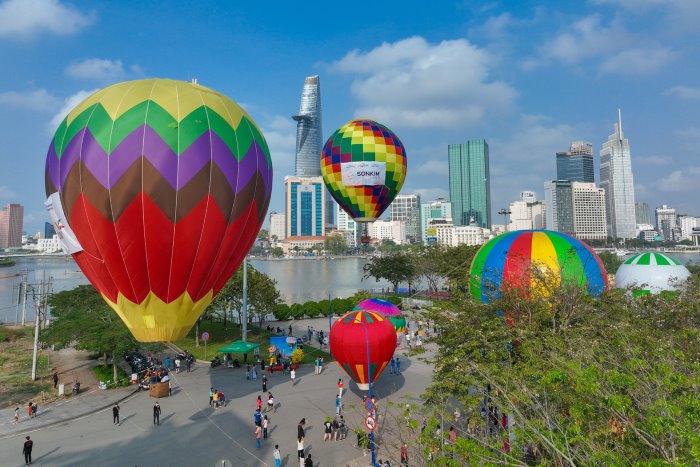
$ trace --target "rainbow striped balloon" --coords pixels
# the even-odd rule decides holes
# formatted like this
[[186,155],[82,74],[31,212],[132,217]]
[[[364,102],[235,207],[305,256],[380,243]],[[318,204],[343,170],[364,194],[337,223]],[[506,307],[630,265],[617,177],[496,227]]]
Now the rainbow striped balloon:
[[[371,222],[377,219],[391,203],[399,192],[404,182],[406,174],[406,153],[403,145],[396,135],[388,128],[372,120],[353,120],[340,127],[326,142],[321,155],[321,171],[326,187],[337,202],[356,222]],[[365,176],[369,173],[376,174],[377,177]]]
[[147,79],[116,84],[94,93],[70,112],[57,129],[47,155],[45,177],[50,212],[61,211],[56,229],[74,239],[73,257],[92,284],[140,341],[172,341],[182,338],[235,271],[253,243],[264,220],[272,189],[272,166],[268,147],[260,130],[249,116],[233,101],[220,93],[193,83],[162,79]]
[[598,256],[589,246],[577,239],[559,232],[544,230],[523,230],[504,234],[494,238],[480,248],[472,263],[470,273],[470,291],[473,298],[489,303],[499,298],[504,288],[519,289],[525,290],[528,296],[532,296],[534,291],[543,288],[536,278],[532,277],[533,267],[551,274],[556,284],[576,284],[586,287],[590,294],[596,296],[608,287],[608,277],[602,262]]

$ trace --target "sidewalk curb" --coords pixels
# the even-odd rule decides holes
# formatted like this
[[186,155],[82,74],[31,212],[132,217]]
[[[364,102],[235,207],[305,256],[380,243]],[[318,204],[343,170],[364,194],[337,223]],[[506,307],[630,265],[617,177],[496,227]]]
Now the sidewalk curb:
[[[113,402],[86,412],[44,424],[35,426],[15,432],[3,435],[0,435],[0,440],[7,439],[36,431],[42,429],[48,428],[81,418],[91,415],[109,408],[115,403]],[[117,400],[118,404],[132,397],[140,391],[136,389],[132,392]]]

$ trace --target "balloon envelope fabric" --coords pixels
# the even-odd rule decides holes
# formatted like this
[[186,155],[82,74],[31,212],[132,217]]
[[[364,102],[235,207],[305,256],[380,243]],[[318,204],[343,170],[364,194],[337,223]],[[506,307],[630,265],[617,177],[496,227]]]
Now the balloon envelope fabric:
[[268,147],[260,130],[242,108],[224,95],[198,84],[164,79],[146,79],[115,84],[93,94],[72,110],[59,126],[48,151],[45,176],[47,197],[57,193],[68,224],[83,249],[72,256],[93,285],[140,341],[172,341],[182,338],[237,268],[254,241],[264,219],[269,202],[272,184],[272,166]]
[[554,285],[567,284],[584,286],[591,295],[597,296],[608,287],[608,277],[602,262],[596,253],[586,244],[577,239],[562,233],[545,230],[522,230],[503,234],[491,240],[481,247],[472,262],[470,274],[470,291],[473,298],[489,303],[499,298],[504,288],[523,290],[529,296],[538,293],[547,294],[538,278],[533,276],[533,271],[540,270],[554,280]]
[[626,260],[618,269],[615,276],[615,288],[636,288],[633,292],[635,296],[676,291],[691,275],[688,269],[675,258],[661,253],[649,252],[636,255]]
[[375,298],[370,298],[361,301],[354,308],[354,310],[359,310],[372,311],[386,317],[393,316],[397,316],[401,314],[401,310],[394,304],[388,301]]
[[[374,312],[361,310],[355,310],[347,313],[338,319],[332,326],[329,339],[331,354],[351,379],[355,381],[361,390],[369,390],[369,382],[374,382],[384,369],[393,356],[396,347],[397,339],[394,327],[388,319]],[[368,351],[369,353],[369,368],[368,365]]]
[[341,207],[357,222],[370,222],[376,220],[391,203],[399,192],[404,182],[406,174],[406,153],[403,145],[396,135],[386,127],[372,120],[361,119],[351,121],[342,126],[327,140],[321,155],[321,172],[328,190]]

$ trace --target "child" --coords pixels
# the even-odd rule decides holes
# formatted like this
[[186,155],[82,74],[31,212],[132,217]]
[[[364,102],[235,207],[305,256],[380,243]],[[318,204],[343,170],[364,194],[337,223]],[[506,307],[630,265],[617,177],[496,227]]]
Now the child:
[[263,425],[262,423],[263,433],[263,439],[267,439],[268,435],[268,427],[269,421],[267,415],[265,415],[263,419]]

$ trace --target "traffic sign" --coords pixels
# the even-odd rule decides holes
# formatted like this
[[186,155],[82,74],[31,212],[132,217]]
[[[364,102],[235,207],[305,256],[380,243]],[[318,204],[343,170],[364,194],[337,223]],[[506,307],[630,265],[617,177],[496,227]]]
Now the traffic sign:
[[376,427],[376,423],[375,419],[371,416],[367,416],[365,423],[366,427],[371,431],[375,431],[374,430]]
[[207,341],[209,338],[210,337],[208,332],[203,332],[201,336],[202,340]]

